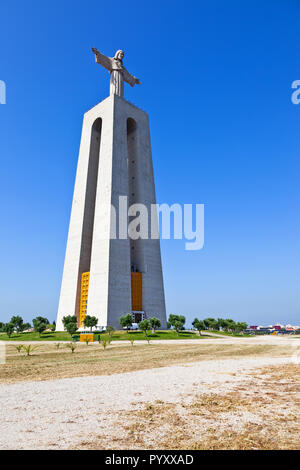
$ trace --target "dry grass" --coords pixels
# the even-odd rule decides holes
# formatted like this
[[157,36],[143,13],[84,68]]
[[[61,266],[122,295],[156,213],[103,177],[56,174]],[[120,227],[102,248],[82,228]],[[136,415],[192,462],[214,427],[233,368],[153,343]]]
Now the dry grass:
[[113,345],[113,343],[104,351],[101,345],[97,344],[90,345],[78,344],[73,355],[65,345],[56,350],[55,344],[43,344],[27,358],[23,353],[18,353],[14,345],[7,345],[7,363],[0,366],[0,383],[13,383],[19,381],[44,380],[72,377],[100,375],[108,375],[158,367],[204,360],[249,357],[290,356],[292,349],[286,346],[238,344],[175,344],[170,343],[166,344],[136,344],[132,347],[129,343]]
[[198,397],[196,399],[189,407],[190,412],[195,415],[199,415],[199,413],[205,415],[213,416],[220,413],[228,412],[232,412],[236,411],[240,409],[247,410],[251,407],[248,400],[245,398],[243,398],[236,394],[229,394],[224,395],[214,394],[205,394]]
[[[288,364],[283,366],[272,366],[252,375],[252,381],[245,387],[238,386],[233,392],[225,394],[208,394],[197,396],[190,402],[183,402],[179,404],[174,404],[159,402],[149,403],[140,408],[119,415],[114,425],[114,438],[109,440],[104,436],[98,436],[94,441],[81,443],[80,449],[123,449],[206,450],[227,450],[231,449],[240,450],[300,449],[300,403],[299,399],[300,367],[294,364]],[[290,392],[289,386],[296,388],[294,392]]]
[[289,436],[280,439],[277,432],[274,433],[274,427],[269,428],[265,426],[253,424],[247,424],[241,432],[237,432],[233,430],[225,431],[219,434],[214,432],[210,432],[204,437],[202,441],[194,441],[187,443],[187,448],[190,450],[288,450],[299,449],[299,440],[294,448],[295,442],[292,443]]
[[[284,368],[278,368],[278,366],[270,366],[260,369],[259,375],[263,376],[267,376],[268,380],[275,381],[279,381],[282,383],[291,383],[289,382],[295,383],[295,379],[298,383],[300,380],[300,364],[296,364],[290,363],[292,364],[286,364]],[[254,376],[258,377],[258,374],[254,372]]]

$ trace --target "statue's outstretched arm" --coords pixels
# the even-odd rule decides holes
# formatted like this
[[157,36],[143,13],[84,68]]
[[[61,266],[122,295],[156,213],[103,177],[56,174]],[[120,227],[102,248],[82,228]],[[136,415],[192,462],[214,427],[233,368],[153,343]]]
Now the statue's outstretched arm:
[[112,71],[112,62],[111,58],[106,56],[99,52],[96,48],[92,48],[92,50],[95,55],[96,62],[104,67],[110,72]]
[[139,79],[132,75],[124,68],[122,72],[123,72],[123,78],[125,82],[126,82],[133,87],[135,84],[139,84],[141,83]]

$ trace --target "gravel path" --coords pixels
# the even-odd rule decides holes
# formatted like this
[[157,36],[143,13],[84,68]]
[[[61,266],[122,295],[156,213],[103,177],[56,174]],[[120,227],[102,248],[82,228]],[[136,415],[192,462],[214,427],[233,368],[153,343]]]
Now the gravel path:
[[237,385],[251,380],[251,372],[258,367],[274,364],[283,364],[289,362],[288,358],[246,358],[234,360],[214,360],[106,376],[85,377],[39,382],[31,382],[0,385],[1,412],[0,433],[0,449],[66,449],[75,446],[84,440],[89,441],[96,435],[108,433],[113,434],[113,422],[118,411],[128,410],[140,403],[158,400],[175,403],[184,399],[190,401],[196,394],[207,393],[226,393]]

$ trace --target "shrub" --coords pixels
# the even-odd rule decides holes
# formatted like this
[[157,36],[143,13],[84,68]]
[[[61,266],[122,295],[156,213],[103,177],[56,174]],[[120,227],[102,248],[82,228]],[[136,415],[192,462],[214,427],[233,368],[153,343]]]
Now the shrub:
[[130,327],[131,327],[133,322],[133,318],[131,314],[129,313],[126,315],[121,317],[120,319],[120,323],[122,327],[127,329],[127,332]]
[[114,327],[110,326],[107,326],[106,331],[108,333],[109,337],[112,337],[113,336],[113,332],[115,331]]
[[147,333],[150,328],[150,324],[149,320],[146,320],[146,319],[142,321],[138,324],[140,330],[143,331],[146,337],[148,336],[148,333]]
[[68,333],[72,336],[76,333],[77,329],[77,323],[72,322],[68,322],[66,325],[65,329],[66,329]]
[[88,315],[87,314],[84,320],[84,326],[86,327],[90,327],[90,328],[92,332],[92,328],[96,326],[98,322],[98,321],[97,317]]
[[66,345],[71,351],[71,353],[75,353],[74,352],[76,348],[76,344],[74,343],[69,343]]
[[152,333],[155,333],[156,329],[161,327],[161,321],[157,318],[153,317],[149,319],[149,323],[152,330]]
[[38,345],[34,346],[30,344],[30,345],[25,346],[24,344],[23,347],[23,348],[26,353],[27,356],[30,356],[33,351],[38,349],[39,347]]

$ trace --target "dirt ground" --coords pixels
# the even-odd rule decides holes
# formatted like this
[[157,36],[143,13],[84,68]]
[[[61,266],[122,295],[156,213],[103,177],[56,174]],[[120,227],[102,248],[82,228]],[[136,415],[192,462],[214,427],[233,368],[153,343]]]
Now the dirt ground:
[[294,353],[300,343],[300,339],[273,338],[269,337],[257,338],[227,338],[192,340],[153,341],[148,344],[144,341],[137,341],[132,345],[128,342],[121,341],[113,342],[104,349],[101,344],[91,342],[88,346],[84,343],[76,343],[76,350],[72,353],[69,347],[70,343],[55,343],[51,342],[31,343],[33,349],[28,357],[24,350],[18,350],[20,344],[6,343],[6,364],[0,366],[0,383],[14,383],[20,381],[34,381],[87,376],[107,375],[161,367],[189,362],[227,358],[252,357],[288,357]]
[[197,344],[193,343],[114,345],[105,350],[99,345],[80,346],[75,352],[54,350],[54,345],[42,345],[46,349],[33,351],[34,356],[23,357],[9,344],[7,365],[0,365],[0,396],[1,402],[0,449],[227,449],[300,449],[300,443],[300,345],[298,339],[275,339],[261,340],[251,339],[209,340]]

